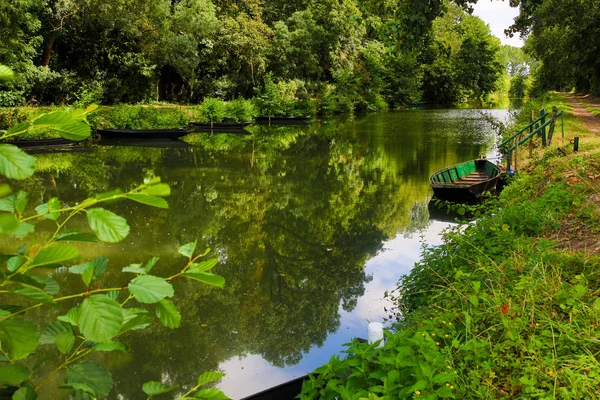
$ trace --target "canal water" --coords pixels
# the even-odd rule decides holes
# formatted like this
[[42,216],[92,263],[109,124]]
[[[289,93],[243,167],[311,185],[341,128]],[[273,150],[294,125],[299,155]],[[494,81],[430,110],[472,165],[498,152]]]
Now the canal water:
[[[132,231],[122,243],[77,245],[86,260],[103,254],[111,259],[101,283],[104,288],[124,284],[122,267],[160,257],[152,274],[168,277],[186,265],[177,248],[197,238],[199,247],[210,248],[210,255],[220,260],[214,272],[226,278],[224,290],[181,279],[174,281],[175,303],[183,314],[181,327],[172,331],[157,323],[118,339],[131,349],[127,354],[99,353],[93,358],[111,370],[115,384],[109,399],[142,399],[142,383],[152,380],[189,387],[203,371],[219,370],[227,374],[217,385],[235,400],[308,373],[340,352],[352,337],[366,337],[367,323],[388,318],[383,292],[393,289],[400,276],[408,272],[419,258],[421,246],[438,244],[442,230],[453,222],[441,212],[432,214],[428,206],[432,194],[427,179],[435,170],[483,155],[492,156],[496,134],[478,110],[410,110],[315,122],[303,127],[252,127],[252,136],[196,134],[184,138],[189,146],[173,148],[126,146],[93,146],[81,153],[38,154],[38,173],[20,186],[30,193],[30,203],[39,204],[54,196],[71,205],[95,193],[117,188],[130,189],[150,176],[158,176],[172,187],[168,210],[155,209],[129,201],[106,206],[127,219]],[[61,283],[61,293],[76,293],[82,290],[80,279],[59,268],[52,277]],[[63,398],[60,375],[44,389],[41,398]],[[24,240],[28,245],[43,240],[51,226],[48,221],[39,224],[35,233]],[[23,241],[11,239],[1,242],[0,251],[14,251]],[[510,117],[507,110],[484,110],[487,114],[504,122]],[[39,370],[41,374],[51,372],[58,354],[49,353],[49,360]],[[34,314],[42,328],[50,322],[47,313]],[[85,219],[74,220],[70,227],[85,227]]]

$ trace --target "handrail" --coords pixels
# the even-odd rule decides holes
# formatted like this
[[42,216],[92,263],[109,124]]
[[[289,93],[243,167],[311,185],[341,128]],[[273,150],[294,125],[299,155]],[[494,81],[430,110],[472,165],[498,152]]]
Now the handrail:
[[[507,166],[507,170],[510,170],[512,159],[512,155],[513,151],[517,150],[519,146],[525,143],[536,135],[541,135],[542,139],[542,146],[546,147],[547,145],[546,128],[551,126],[549,134],[552,135],[554,130],[553,125],[558,117],[561,117],[563,136],[564,139],[564,124],[563,113],[562,111],[558,112],[557,108],[553,106],[553,111],[552,118],[546,121],[544,121],[548,114],[542,108],[540,117],[502,143],[499,147],[506,156]],[[524,137],[520,139],[517,143],[508,148],[504,147],[509,143],[533,125],[541,121],[544,122],[540,125],[535,127],[535,129]]]
[[[543,129],[550,125],[552,122],[552,120],[548,120],[548,121],[541,125],[528,135],[519,141],[518,144],[519,146],[523,144],[532,137],[537,134],[538,134],[543,131]],[[508,154],[509,153],[516,149],[517,145],[514,145],[508,149],[507,150]],[[561,111],[556,115],[557,117],[562,116],[563,112]]]
[[521,134],[525,131],[539,122],[547,116],[549,115],[546,111],[545,113],[530,123],[522,129],[507,139],[502,142],[502,143],[497,146],[501,148],[510,142],[516,137]]

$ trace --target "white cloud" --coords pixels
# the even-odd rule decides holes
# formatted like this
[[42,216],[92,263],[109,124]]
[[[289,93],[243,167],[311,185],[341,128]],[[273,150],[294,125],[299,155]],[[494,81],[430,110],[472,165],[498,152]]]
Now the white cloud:
[[508,38],[503,31],[513,24],[513,20],[518,14],[518,8],[514,8],[510,7],[508,1],[490,0],[481,0],[476,4],[474,6],[474,14],[487,23],[490,27],[493,35],[499,38],[503,44],[507,44],[517,47],[523,47],[523,42],[517,35],[512,38]]

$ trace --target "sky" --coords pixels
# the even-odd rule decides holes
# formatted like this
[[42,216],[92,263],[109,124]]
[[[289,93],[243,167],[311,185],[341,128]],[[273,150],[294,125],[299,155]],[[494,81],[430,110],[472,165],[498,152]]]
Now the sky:
[[504,29],[508,28],[513,22],[514,17],[518,15],[518,8],[511,8],[509,5],[507,0],[503,1],[497,0],[479,0],[477,4],[474,7],[474,14],[487,23],[490,27],[493,35],[499,38],[503,43],[517,47],[523,47],[523,41],[517,36],[509,39],[504,33]]

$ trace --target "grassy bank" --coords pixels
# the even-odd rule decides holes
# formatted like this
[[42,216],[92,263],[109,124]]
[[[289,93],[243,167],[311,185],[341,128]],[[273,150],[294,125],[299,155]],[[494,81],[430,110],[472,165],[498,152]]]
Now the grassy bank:
[[[264,96],[249,100],[239,99],[231,101],[224,101],[212,98],[205,99],[201,104],[184,106],[173,104],[101,106],[87,117],[93,129],[112,129],[117,128],[140,129],[164,129],[184,127],[191,121],[218,122],[239,122],[251,120],[258,116],[312,116],[316,114],[317,110],[315,101],[311,99],[295,99],[295,93],[282,94],[275,92],[268,98]],[[41,114],[53,111],[71,111],[75,108],[69,106],[51,107],[25,107],[0,108],[0,129],[6,129],[24,121],[31,121]],[[57,133],[47,130],[35,130],[23,135],[22,139],[58,137]]]
[[[345,399],[408,398],[506,399],[523,398],[598,399],[600,393],[600,145],[569,113],[570,107],[564,99],[552,94],[542,102],[548,108],[555,104],[565,111],[565,144],[558,140],[549,149],[538,148],[498,199],[488,202],[484,207],[484,216],[475,223],[448,230],[441,246],[423,249],[423,257],[410,274],[402,279],[392,296],[398,321],[382,349],[353,342],[344,361],[336,358],[316,371],[320,374],[304,385],[303,398],[341,398]],[[573,136],[581,136],[580,153],[574,153],[566,143]],[[539,102],[527,105],[539,111]],[[560,145],[567,156],[556,150]]]

